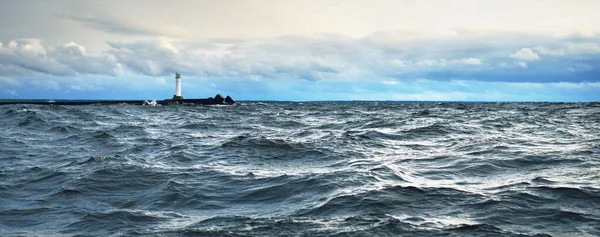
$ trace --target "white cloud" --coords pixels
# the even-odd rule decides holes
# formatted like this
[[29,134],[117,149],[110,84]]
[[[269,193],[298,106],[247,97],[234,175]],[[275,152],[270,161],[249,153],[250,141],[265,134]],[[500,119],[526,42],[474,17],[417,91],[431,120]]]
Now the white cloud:
[[518,60],[529,61],[535,61],[540,59],[539,55],[534,52],[529,48],[523,48],[512,54],[511,53],[510,57]]
[[[508,53],[524,38],[529,38],[528,34],[505,34],[491,32],[483,35],[453,36],[449,38],[430,38],[414,40],[404,40],[400,44],[391,40],[377,41],[375,36],[355,38],[331,34],[321,34],[310,37],[292,36],[243,40],[235,39],[225,39],[187,40],[162,37],[107,43],[108,50],[95,52],[73,41],[56,47],[48,46],[40,40],[14,40],[9,43],[12,48],[0,48],[0,75],[9,76],[14,75],[47,74],[66,77],[90,75],[169,77],[175,72],[179,72],[186,77],[201,78],[260,80],[342,80],[355,81],[372,79],[379,81],[426,77],[436,80],[467,79],[477,77],[485,79],[486,75],[491,75],[494,80],[532,80],[515,71],[511,72],[500,68],[527,68],[530,61],[540,60],[539,54],[559,54],[560,49],[543,47],[523,48],[512,54]],[[586,69],[570,64],[567,56],[554,60],[544,60],[528,71],[539,70],[540,74],[563,73]],[[532,36],[529,45],[567,45],[557,39]],[[24,45],[39,45],[46,55],[26,50]],[[506,61],[507,54],[518,60]],[[585,60],[581,63],[591,64]]]
[[584,83],[572,83],[558,82],[560,83],[556,83],[550,84],[553,86],[563,88],[577,89],[584,88],[590,86],[592,86],[592,88],[595,84],[596,88],[599,84],[599,83],[592,84]]
[[166,38],[161,38],[154,40],[148,40],[130,43],[110,42],[108,44],[111,48],[106,52],[119,63],[115,66],[115,70],[125,73],[129,71],[135,74],[139,74],[151,76],[162,76],[169,75],[177,71],[184,71],[184,69],[193,67],[192,63],[197,63],[200,59],[188,58],[184,55],[180,55],[178,50]]
[[48,53],[49,58],[65,66],[71,70],[73,74],[79,74],[77,75],[85,74],[108,75],[115,75],[116,61],[108,55],[102,54],[97,54],[89,53],[85,47],[74,42],[71,42],[64,45],[63,47],[54,49]]
[[46,55],[46,51],[44,47],[42,45],[42,40],[33,38],[31,39],[14,40],[9,42],[10,48],[15,49],[19,49],[23,51],[30,52],[34,54]]
[[8,43],[9,49],[17,49],[18,45],[19,44],[15,41],[13,41],[15,40],[9,41],[9,45]]
[[30,81],[29,83],[34,86],[50,90],[53,90],[58,91],[60,88],[60,86],[58,82],[56,81],[45,79],[47,80],[38,80]]
[[395,67],[400,67],[402,68],[407,67],[411,64],[412,64],[411,62],[407,62],[399,59],[394,59],[390,61],[390,64]]
[[552,49],[542,46],[538,46],[534,48],[537,53],[543,55],[547,55],[558,56],[565,55],[566,53],[564,49]]
[[18,40],[11,40],[9,43],[9,47],[0,49],[0,66],[4,65],[13,71],[8,74],[4,74],[4,71],[0,71],[0,75],[11,76],[15,76],[16,73],[21,74],[25,74],[33,72],[41,73],[45,73],[57,75],[72,75],[73,73],[66,66],[59,63],[52,58],[46,55],[47,51],[42,45],[40,39],[20,39]]
[[453,80],[450,82],[454,85],[456,85],[464,87],[469,87],[471,86],[469,82],[470,81],[460,80]]
[[0,67],[7,67],[10,71],[4,70],[0,71],[0,75],[11,76],[33,74],[47,74],[61,76],[74,76],[80,74],[110,74],[113,70],[115,62],[106,55],[95,55],[87,54],[85,47],[72,42],[66,44],[60,47],[45,47],[40,39],[20,39],[16,40],[10,40],[8,48],[0,48]]
[[394,80],[385,80],[381,81],[382,84],[387,85],[395,85],[399,84],[399,82]]
[[9,77],[6,77],[0,76],[0,84],[4,84],[12,86],[20,86],[21,84],[21,83],[13,78]]
[[458,62],[469,65],[480,65],[482,64],[482,60],[477,58],[465,58],[463,59],[459,59]]
[[525,62],[519,61],[521,62],[516,62],[515,64],[520,67],[523,68],[527,68],[528,66],[529,65]]
[[567,43],[567,50],[572,53],[581,54],[596,54],[600,53],[600,46],[596,43],[590,42],[587,42],[583,43]]
[[76,44],[78,43],[73,42],[69,42],[63,46],[63,49],[67,52],[73,55],[85,55],[86,53],[86,48],[83,46]]
[[161,48],[171,51],[172,53],[177,54],[179,53],[179,50],[175,47],[172,45],[170,40],[164,37],[160,37],[159,40],[159,44]]
[[572,88],[576,89],[583,88],[596,88],[600,89],[600,82],[588,82],[580,83],[562,82],[559,82],[555,83],[550,83],[549,85],[554,87],[565,88]]
[[581,42],[575,43],[571,42],[567,42],[561,45],[565,48],[554,48],[554,49],[542,46],[538,46],[533,49],[539,54],[544,55],[561,56],[569,54],[600,54],[600,44],[593,42]]
[[434,59],[430,59],[426,60],[420,61],[416,63],[417,66],[434,67],[440,67],[447,66],[448,63],[447,60],[443,59],[436,60]]
[[582,63],[577,63],[571,66],[566,68],[567,71],[570,72],[578,73],[581,72],[588,72],[593,70],[595,68],[591,65]]
[[[73,82],[69,83],[68,88],[75,91],[86,91],[84,92],[97,91],[102,89],[105,87],[97,85],[97,83],[95,83],[76,81],[78,82]],[[44,87],[46,86],[52,89],[55,89],[54,85],[37,85],[40,86]],[[55,88],[59,88],[57,84]]]
[[[415,62],[411,61],[406,61],[398,59],[394,59],[388,62],[388,65],[395,67],[408,69],[423,68],[431,67],[432,68],[440,68],[452,66],[463,65],[482,65],[482,60],[478,58],[468,57],[470,58],[463,58],[451,59],[449,60],[444,58],[438,59],[427,59]],[[384,65],[387,63],[383,63]]]
[[[542,55],[546,55],[559,56],[570,54],[600,54],[600,44],[593,42],[581,42],[575,43],[571,42],[567,42],[563,44],[563,48],[554,48],[554,49],[542,46],[538,46],[533,49],[537,52]],[[593,38],[589,40],[594,40]]]
[[14,90],[7,90],[8,94],[15,96],[18,96],[18,92],[17,94],[16,90],[12,89]]
[[155,82],[157,82],[159,84],[163,85],[167,85],[167,83],[166,79],[161,77],[157,77],[156,79],[155,77]]

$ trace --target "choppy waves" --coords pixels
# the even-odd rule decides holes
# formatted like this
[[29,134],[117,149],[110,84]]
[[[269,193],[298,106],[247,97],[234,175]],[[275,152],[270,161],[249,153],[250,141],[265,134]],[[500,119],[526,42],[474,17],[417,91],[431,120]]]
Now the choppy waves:
[[249,103],[236,106],[135,106],[129,105],[91,106],[0,106],[0,236],[142,235],[275,236],[301,235],[309,236],[600,236],[600,107],[590,103],[392,103],[385,102],[323,103]]

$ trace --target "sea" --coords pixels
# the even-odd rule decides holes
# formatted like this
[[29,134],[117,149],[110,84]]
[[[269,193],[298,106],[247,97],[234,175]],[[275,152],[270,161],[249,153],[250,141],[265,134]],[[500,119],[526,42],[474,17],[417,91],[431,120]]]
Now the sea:
[[71,106],[32,105],[0,105],[0,236],[387,236],[600,236],[600,103],[489,103],[433,102],[356,102],[246,102],[231,106],[165,105],[93,105]]

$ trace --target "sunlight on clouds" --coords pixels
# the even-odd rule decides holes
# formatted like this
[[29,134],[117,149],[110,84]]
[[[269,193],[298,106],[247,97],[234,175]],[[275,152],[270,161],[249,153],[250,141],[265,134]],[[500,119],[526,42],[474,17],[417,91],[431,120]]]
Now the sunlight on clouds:
[[84,55],[86,54],[86,50],[84,46],[79,45],[72,41],[64,45],[64,48],[67,49],[76,49],[77,54]]
[[30,39],[11,40],[9,43],[9,49],[18,50],[35,54],[46,55],[46,51],[44,47],[42,46],[41,41],[40,39],[28,38]]
[[170,40],[164,37],[160,37],[159,40],[159,44],[161,48],[166,49],[176,54],[180,53],[179,52],[179,50],[171,44]]

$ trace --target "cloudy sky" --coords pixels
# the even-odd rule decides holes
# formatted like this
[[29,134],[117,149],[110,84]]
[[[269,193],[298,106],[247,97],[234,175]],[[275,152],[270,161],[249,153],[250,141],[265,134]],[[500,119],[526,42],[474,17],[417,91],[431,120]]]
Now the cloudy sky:
[[175,93],[174,72],[181,72],[184,98],[204,98],[219,93],[243,100],[377,100],[490,101],[600,101],[600,1],[596,0],[287,0],[138,0],[0,0],[0,99],[39,98],[70,99],[167,99]]

